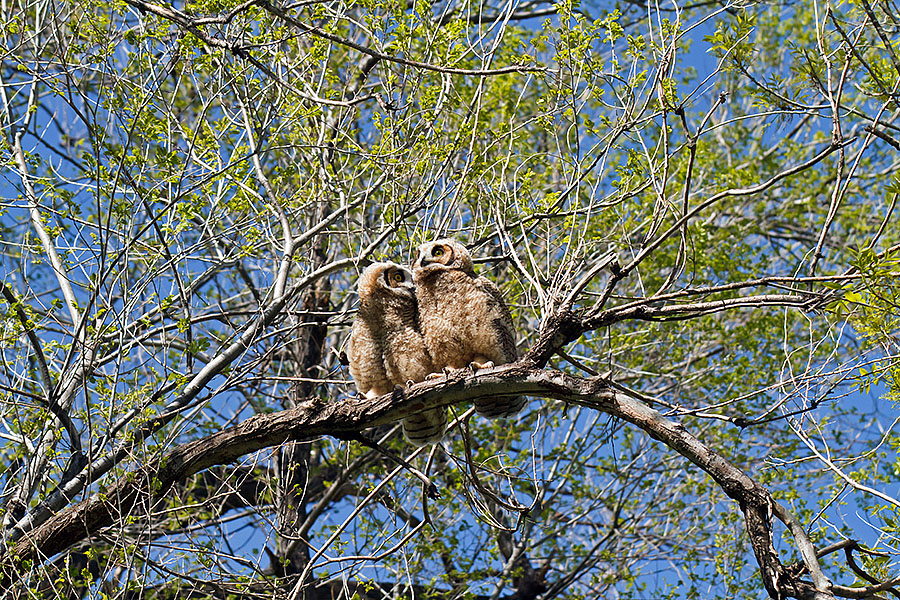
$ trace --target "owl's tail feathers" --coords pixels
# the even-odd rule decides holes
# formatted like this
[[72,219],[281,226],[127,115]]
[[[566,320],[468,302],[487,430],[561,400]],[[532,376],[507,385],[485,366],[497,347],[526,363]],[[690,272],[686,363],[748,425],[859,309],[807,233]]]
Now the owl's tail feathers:
[[441,407],[422,412],[402,419],[401,424],[404,435],[411,444],[418,446],[424,446],[440,442],[446,429],[448,421],[448,415],[446,407]]
[[490,419],[512,417],[521,411],[527,403],[527,398],[523,396],[515,397],[493,398],[483,398],[479,399],[474,402],[476,412],[481,416]]

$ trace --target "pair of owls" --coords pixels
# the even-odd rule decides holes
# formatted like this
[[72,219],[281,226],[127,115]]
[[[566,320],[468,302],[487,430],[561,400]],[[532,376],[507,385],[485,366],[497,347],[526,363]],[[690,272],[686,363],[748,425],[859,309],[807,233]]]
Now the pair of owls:
[[[365,269],[358,282],[360,307],[352,328],[347,348],[350,372],[360,393],[371,398],[391,392],[395,386],[424,381],[431,374],[471,366],[481,368],[515,361],[517,357],[514,328],[509,310],[498,287],[490,280],[476,275],[470,254],[463,245],[450,238],[420,245],[412,271],[392,262],[375,263]],[[401,423],[405,436],[411,443],[421,446],[440,441],[447,425],[447,410],[442,407],[418,412],[402,419]],[[489,418],[512,416],[525,405],[525,397],[481,399],[475,402],[476,412]]]

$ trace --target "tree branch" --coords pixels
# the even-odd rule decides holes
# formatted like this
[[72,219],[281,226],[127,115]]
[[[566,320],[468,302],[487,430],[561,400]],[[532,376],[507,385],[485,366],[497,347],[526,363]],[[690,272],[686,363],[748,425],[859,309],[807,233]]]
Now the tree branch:
[[[488,397],[529,395],[555,399],[596,409],[627,421],[673,449],[706,472],[742,509],[751,543],[761,569],[764,584],[771,598],[830,598],[832,594],[790,574],[781,563],[774,548],[771,521],[775,505],[767,490],[683,428],[637,399],[615,390],[604,377],[579,378],[553,369],[531,369],[527,364],[515,363],[471,374],[463,369],[439,381],[416,384],[402,394],[394,393],[370,400],[354,398],[328,404],[315,399],[283,412],[256,415],[229,429],[174,448],[107,487],[103,494],[95,494],[61,512],[13,546],[2,558],[4,568],[0,580],[1,587],[28,561],[51,557],[107,527],[139,505],[151,509],[165,498],[168,490],[182,479],[215,465],[227,464],[246,454],[290,440],[305,440],[326,435],[344,437],[369,427],[386,424],[405,416],[413,405],[422,410]],[[818,565],[806,565],[811,572]]]

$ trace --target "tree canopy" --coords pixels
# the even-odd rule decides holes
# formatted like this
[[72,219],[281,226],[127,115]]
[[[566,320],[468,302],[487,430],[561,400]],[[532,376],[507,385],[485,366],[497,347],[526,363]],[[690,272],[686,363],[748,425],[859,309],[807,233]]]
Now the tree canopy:
[[[542,599],[561,598],[884,598],[900,595],[900,481],[897,197],[900,192],[900,11],[893,0],[655,3],[639,2],[396,0],[11,0],[2,9],[0,248],[0,519],[0,586],[10,598]],[[373,399],[359,398],[341,356],[357,306],[356,277],[373,260],[412,263],[418,244],[449,235],[472,250],[478,272],[498,283],[511,307],[521,359],[489,369],[465,369]],[[439,406],[450,409],[451,427],[441,444],[417,449],[403,440],[397,421],[405,414]],[[486,420],[473,413],[474,398],[526,394],[530,403],[513,419]]]

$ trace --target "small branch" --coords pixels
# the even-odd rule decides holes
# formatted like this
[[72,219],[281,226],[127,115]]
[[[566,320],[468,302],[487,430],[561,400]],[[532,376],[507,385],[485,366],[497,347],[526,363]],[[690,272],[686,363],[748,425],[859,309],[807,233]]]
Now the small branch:
[[273,289],[274,298],[280,298],[284,293],[285,287],[289,273],[295,246],[288,218],[261,164],[259,148],[245,102],[240,91],[236,89],[235,93],[242,115],[249,146],[249,154],[257,179],[263,187],[267,200],[266,204],[277,214],[282,230],[283,241],[282,252],[276,272],[275,283]]
[[369,438],[359,432],[355,432],[343,439],[352,441],[356,441],[394,462],[402,467],[419,479],[423,484],[426,496],[432,499],[436,499],[441,496],[436,485],[423,473],[415,468],[407,461],[382,445],[376,441]]
[[[31,118],[36,108],[37,96],[36,90],[37,79],[31,85],[24,123],[17,130],[13,139],[13,152],[17,169],[23,185],[28,203],[31,220],[46,253],[62,292],[72,321],[73,335],[79,330],[81,318],[74,293],[56,249],[43,223],[35,191],[31,181],[22,145],[22,139],[30,124]],[[82,328],[79,338],[83,340],[84,332]]]
[[34,332],[28,316],[19,304],[19,300],[14,293],[4,282],[0,281],[0,292],[7,301],[11,309],[14,310],[32,347],[44,387],[46,396],[45,401],[49,404],[54,387],[41,345],[40,340]]
[[680,230],[684,224],[707,208],[728,197],[738,197],[752,195],[765,191],[780,181],[792,175],[805,171],[818,163],[838,149],[852,142],[856,138],[852,138],[841,143],[831,143],[809,160],[789,168],[754,186],[725,190],[714,195],[699,204],[676,221],[671,227],[655,240],[642,249],[634,259],[621,270],[623,278],[632,271],[670,237],[676,232]]
[[900,508],[900,500],[894,497],[888,495],[872,487],[860,483],[848,475],[828,457],[823,454],[816,446],[812,439],[803,430],[799,422],[795,419],[789,417],[788,422],[796,435],[816,458],[830,471],[842,480],[849,486],[859,491],[872,495],[897,508]]
[[[845,540],[821,550],[818,556],[823,556],[829,553],[843,548],[847,562],[851,569],[855,573],[861,578],[879,588],[888,591],[895,596],[900,598],[900,592],[893,587],[900,582],[900,578],[895,578],[886,582],[880,582],[862,569],[856,563],[852,553],[854,550],[871,555],[885,557],[890,556],[884,553],[877,552],[863,548],[854,540]],[[852,588],[855,592],[860,588]]]
[[[547,70],[543,67],[521,65],[492,69],[463,69],[446,67],[390,56],[303,22],[265,0],[258,0],[241,6],[257,5],[304,32],[356,50],[371,57],[408,66],[436,72],[483,77],[515,73],[543,72]],[[217,20],[209,18],[196,19],[178,10],[142,0],[124,0],[129,4],[142,11],[149,12],[173,22],[211,46],[228,50],[236,55],[249,61],[272,77],[281,82],[277,75],[251,55],[246,47],[210,36],[201,30],[199,26],[219,22],[233,18],[234,14]],[[315,101],[337,106],[351,106],[356,102],[338,102],[322,98],[308,98]]]
[[832,584],[824,574],[819,563],[815,549],[806,531],[794,515],[779,503],[772,500],[773,513],[787,526],[789,531],[794,538],[804,563],[813,580],[816,589],[827,593],[831,593]]
[[575,284],[561,306],[565,309],[571,309],[577,297],[587,286],[593,278],[603,270],[615,262],[617,255],[613,252],[609,252],[599,259],[598,263],[593,267]]
[[[337,44],[348,47],[375,58],[386,61],[440,73],[464,75],[483,77],[514,73],[545,72],[547,68],[523,65],[481,70],[446,67],[401,58],[382,53],[352,41],[330,33],[318,27],[310,25],[294,17],[279,7],[275,6],[267,0],[259,0],[259,6],[268,12],[279,17],[304,32],[330,41]],[[125,0],[131,3],[138,0]]]
[[617,307],[603,312],[596,316],[585,320],[583,324],[585,330],[598,328],[627,319],[635,319],[649,321],[675,321],[695,318],[704,315],[739,308],[781,306],[804,307],[808,299],[800,295],[777,294],[762,295],[684,304],[678,304],[656,308],[643,305],[634,306],[624,309]]
[[[865,68],[872,80],[884,96],[892,99],[896,105],[898,104],[897,100],[892,93],[885,88],[879,75],[865,59],[862,55],[857,47],[857,42],[850,39],[846,32],[844,31],[835,15],[834,11],[828,11],[827,15],[850,51],[863,67]],[[866,27],[867,23],[863,22],[861,29]]]
[[861,3],[868,17],[882,42],[896,73],[900,73],[900,62],[895,51],[896,42],[889,37],[885,32],[879,20],[875,14],[868,0],[861,0]]
[[14,311],[22,326],[32,348],[44,388],[45,392],[43,399],[46,406],[51,413],[65,429],[69,437],[73,455],[68,472],[83,465],[84,459],[80,435],[67,411],[60,406],[54,393],[55,389],[38,336],[34,332],[33,327],[25,311],[19,306],[19,302],[14,293],[4,282],[0,281],[0,292]]
[[892,137],[883,132],[878,129],[876,129],[874,125],[866,125],[863,130],[874,135],[887,143],[900,152],[900,143]]

